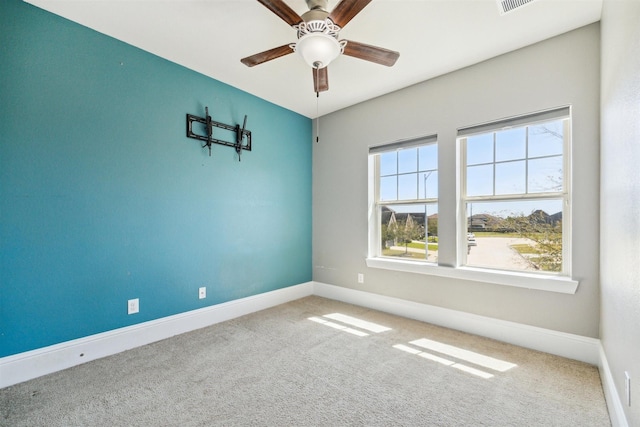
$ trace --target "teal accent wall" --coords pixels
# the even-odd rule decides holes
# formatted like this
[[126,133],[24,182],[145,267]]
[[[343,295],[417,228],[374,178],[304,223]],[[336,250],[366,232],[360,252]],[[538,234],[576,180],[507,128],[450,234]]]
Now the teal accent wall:
[[[2,0],[0,10],[0,357],[6,356],[110,330],[310,281],[311,277],[311,120],[303,116],[17,0]],[[253,151],[244,151],[239,163],[234,148],[213,145],[211,158],[198,141],[185,137],[185,114],[204,115],[205,105],[217,122],[237,124],[248,114],[247,129],[252,132]],[[127,315],[127,299],[140,298],[140,314]],[[207,286],[207,299],[198,300],[198,287]]]

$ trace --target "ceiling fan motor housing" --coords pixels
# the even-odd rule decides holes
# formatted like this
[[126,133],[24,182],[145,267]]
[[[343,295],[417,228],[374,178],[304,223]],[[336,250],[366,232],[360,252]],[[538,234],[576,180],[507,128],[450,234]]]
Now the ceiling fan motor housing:
[[[329,15],[327,8],[328,0],[306,0],[308,6],[310,10],[304,13],[301,17],[304,22],[300,24],[305,24],[309,27],[314,27],[322,25]],[[336,32],[336,37],[340,29],[341,28],[337,26],[332,22],[330,23],[336,27],[335,34]],[[308,32],[315,31],[323,31],[323,28],[315,29],[309,28]],[[298,31],[298,38],[302,37],[301,36],[300,31]],[[318,24],[311,24],[315,21],[318,21]],[[293,27],[296,28],[300,25]]]
[[310,10],[311,11],[323,11],[328,14],[328,0],[306,0],[307,6]]

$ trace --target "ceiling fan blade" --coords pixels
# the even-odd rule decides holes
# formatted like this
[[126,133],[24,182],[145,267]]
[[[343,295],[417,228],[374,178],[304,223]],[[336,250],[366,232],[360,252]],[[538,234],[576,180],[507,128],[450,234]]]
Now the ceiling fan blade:
[[342,28],[356,15],[373,0],[341,0],[331,12],[329,17],[334,23]]
[[348,41],[344,49],[344,55],[346,55],[372,62],[387,66],[393,66],[399,57],[400,53],[383,48],[352,41]]
[[278,47],[240,59],[242,63],[249,67],[252,67],[277,58],[284,56],[288,54],[293,53],[293,49],[292,49],[289,44]]
[[289,25],[292,26],[298,24],[303,21],[301,17],[292,9],[285,3],[281,0],[257,0],[262,4],[283,20]]
[[313,73],[314,83],[314,92],[318,93],[329,90],[328,81],[328,71],[326,67],[320,69],[316,68],[312,69]]

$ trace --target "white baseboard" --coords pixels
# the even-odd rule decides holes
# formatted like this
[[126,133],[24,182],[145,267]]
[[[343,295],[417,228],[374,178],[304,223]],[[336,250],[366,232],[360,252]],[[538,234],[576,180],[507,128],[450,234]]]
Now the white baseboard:
[[610,368],[603,348],[600,344],[600,362],[599,367],[601,380],[609,414],[611,421],[613,427],[629,427],[624,411],[622,402],[616,388]]
[[248,314],[311,295],[316,295],[434,324],[589,363],[599,367],[611,420],[614,427],[628,427],[621,402],[615,387],[605,354],[598,339],[589,338],[482,316],[317,282],[309,282],[228,302],[86,337],[27,352],[0,358],[0,388],[8,386],[127,350]]
[[527,348],[561,356],[599,366],[600,358],[600,341],[596,339],[487,317],[371,293],[346,288],[322,283],[314,282],[314,295],[345,302],[445,327],[494,339]]
[[245,315],[311,295],[314,287],[313,281],[236,300],[114,330],[26,352],[6,357],[0,359],[0,388],[8,386],[127,350]]

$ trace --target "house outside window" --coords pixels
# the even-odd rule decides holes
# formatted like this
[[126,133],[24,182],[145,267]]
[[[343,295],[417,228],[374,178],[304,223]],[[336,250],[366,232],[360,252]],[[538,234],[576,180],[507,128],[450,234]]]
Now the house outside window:
[[371,147],[369,151],[370,172],[373,176],[370,182],[370,200],[373,200],[369,223],[370,245],[370,257],[383,257],[431,263],[437,263],[438,253],[438,158],[437,135],[399,141],[389,144]]
[[461,213],[458,225],[460,232],[459,266],[570,276],[570,244],[571,218],[570,163],[569,158],[571,138],[570,106],[465,128],[458,130],[461,158]]

